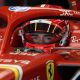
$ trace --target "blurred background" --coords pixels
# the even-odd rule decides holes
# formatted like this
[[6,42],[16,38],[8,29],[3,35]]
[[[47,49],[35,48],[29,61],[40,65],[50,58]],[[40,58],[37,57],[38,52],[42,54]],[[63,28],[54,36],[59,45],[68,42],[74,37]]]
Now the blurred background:
[[69,8],[69,3],[70,5],[69,0],[0,0],[0,6],[6,5],[7,6],[35,6],[41,4],[46,4],[44,3],[55,5],[53,4],[57,5],[60,5],[65,8]]

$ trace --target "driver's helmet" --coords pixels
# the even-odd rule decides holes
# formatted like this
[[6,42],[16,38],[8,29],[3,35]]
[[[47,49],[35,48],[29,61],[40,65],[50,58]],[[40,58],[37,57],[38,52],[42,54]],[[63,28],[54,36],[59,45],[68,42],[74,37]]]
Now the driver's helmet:
[[69,30],[68,21],[57,19],[35,19],[37,20],[33,20],[29,22],[24,23],[22,26],[22,32],[23,36],[22,37],[22,41],[24,45],[24,47],[31,48],[39,49],[45,51],[45,52],[48,51],[52,51],[50,50],[57,46],[64,46],[66,43],[66,39],[68,38],[68,34]]
[[56,19],[36,19],[38,20],[33,20],[28,23],[25,23],[22,27],[22,34],[23,32],[22,40],[25,47],[31,48],[42,49],[46,51],[49,50],[49,51],[53,48],[57,46],[64,46],[66,44],[66,40],[68,37],[68,35],[69,29],[67,25],[68,25],[67,22],[67,21]]

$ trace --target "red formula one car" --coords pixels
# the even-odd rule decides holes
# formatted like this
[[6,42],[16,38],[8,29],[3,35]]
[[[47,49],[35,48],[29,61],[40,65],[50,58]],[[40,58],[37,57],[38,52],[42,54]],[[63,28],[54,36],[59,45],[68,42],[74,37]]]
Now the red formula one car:
[[49,5],[48,4],[46,5],[45,4],[35,7],[27,7],[13,6],[7,7],[5,6],[0,8],[0,80],[80,80],[80,26],[80,12],[76,10],[63,9],[61,6]]

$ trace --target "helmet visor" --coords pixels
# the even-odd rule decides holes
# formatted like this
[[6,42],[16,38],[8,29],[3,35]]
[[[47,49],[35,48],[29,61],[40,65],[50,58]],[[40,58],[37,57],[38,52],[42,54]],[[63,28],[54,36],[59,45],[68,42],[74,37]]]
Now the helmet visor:
[[43,44],[47,44],[54,43],[58,42],[61,38],[62,34],[62,30],[60,28],[50,24],[42,23],[34,23],[26,25],[23,29],[25,33],[25,39],[30,42],[34,43]]

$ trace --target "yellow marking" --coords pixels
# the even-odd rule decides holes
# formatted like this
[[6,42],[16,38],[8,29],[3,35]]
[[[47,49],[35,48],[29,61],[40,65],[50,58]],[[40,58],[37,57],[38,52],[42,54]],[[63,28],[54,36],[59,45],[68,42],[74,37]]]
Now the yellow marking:
[[46,67],[47,75],[47,80],[53,80],[54,78],[54,63],[50,62],[46,64],[48,65]]
[[21,53],[20,49],[18,49],[17,48],[16,53]]
[[37,29],[37,23],[35,23],[35,32]]
[[7,69],[13,71],[15,75],[15,80],[19,80],[19,73],[18,69],[14,67],[4,66],[0,66],[1,69]]

